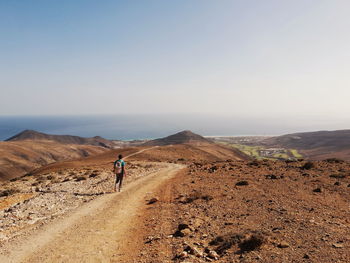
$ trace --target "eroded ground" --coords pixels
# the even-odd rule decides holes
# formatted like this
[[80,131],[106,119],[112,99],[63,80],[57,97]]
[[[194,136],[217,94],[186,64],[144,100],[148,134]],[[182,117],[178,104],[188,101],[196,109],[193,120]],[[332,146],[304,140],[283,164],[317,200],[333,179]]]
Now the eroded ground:
[[350,213],[349,209],[350,195],[350,167],[348,163],[331,160],[306,164],[305,162],[261,161],[246,162],[242,161],[203,163],[190,164],[188,170],[162,186],[158,194],[159,201],[148,206],[144,212],[145,216],[144,223],[138,227],[144,229],[143,245],[134,251],[133,262],[205,262],[209,261],[228,262],[350,262]]
[[[114,177],[110,168],[105,168],[98,167],[94,168],[68,169],[35,176],[27,176],[15,181],[2,184],[2,195],[6,195],[0,198],[0,246],[18,236],[21,236],[57,218],[65,215],[87,202],[91,201],[99,196],[113,192]],[[165,164],[153,163],[133,162],[128,164],[127,176],[123,184],[127,184],[162,168]]]

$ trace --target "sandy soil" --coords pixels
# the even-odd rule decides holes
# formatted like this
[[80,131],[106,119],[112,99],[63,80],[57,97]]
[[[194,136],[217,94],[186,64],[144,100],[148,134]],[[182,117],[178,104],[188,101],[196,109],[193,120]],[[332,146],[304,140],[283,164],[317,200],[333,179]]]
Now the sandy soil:
[[141,178],[127,185],[121,193],[108,194],[100,197],[79,208],[76,212],[56,222],[45,227],[38,232],[30,236],[25,240],[15,244],[13,248],[9,247],[6,248],[6,253],[2,255],[1,262],[128,262],[123,260],[122,261],[125,251],[132,250],[132,238],[127,234],[134,228],[134,222],[138,220],[140,207],[147,205],[147,198],[151,198],[151,192],[157,188],[163,181],[168,179],[174,175],[183,166],[175,164],[168,164],[167,167],[146,177]]

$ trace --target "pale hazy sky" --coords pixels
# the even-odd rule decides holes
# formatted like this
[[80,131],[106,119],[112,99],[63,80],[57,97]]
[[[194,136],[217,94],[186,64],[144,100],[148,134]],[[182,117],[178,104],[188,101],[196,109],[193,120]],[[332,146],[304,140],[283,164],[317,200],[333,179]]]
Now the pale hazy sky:
[[56,1],[38,0],[28,1],[12,0],[0,2],[0,115],[82,114],[147,113],[209,113],[253,117],[265,116],[275,118],[286,116],[309,116],[349,121],[350,111],[350,1],[328,0],[283,0],[240,0],[202,0],[116,1],[64,0]]

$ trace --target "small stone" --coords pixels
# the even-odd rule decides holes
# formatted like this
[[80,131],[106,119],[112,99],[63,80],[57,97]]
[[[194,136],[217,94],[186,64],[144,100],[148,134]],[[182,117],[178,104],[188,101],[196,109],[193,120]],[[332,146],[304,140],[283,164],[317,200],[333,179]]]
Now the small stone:
[[152,204],[157,202],[160,200],[156,197],[151,198],[148,202],[148,204]]
[[236,183],[236,186],[245,186],[249,185],[248,181],[240,181]]
[[208,258],[209,257],[216,260],[220,257],[219,256],[216,251],[212,250],[209,250],[208,254]]
[[308,254],[304,254],[303,258],[306,259],[310,259],[310,256]]
[[185,251],[184,251],[178,256],[180,259],[184,259],[188,257],[188,253]]
[[334,243],[331,245],[335,248],[343,248],[343,244],[338,243]]
[[179,232],[183,234],[180,236],[186,236],[190,234],[191,232],[192,231],[188,228],[182,230]]
[[314,192],[321,193],[322,191],[322,189],[320,188],[316,188],[312,191]]
[[193,247],[188,246],[190,247],[188,247],[190,254],[191,254],[197,257],[203,257],[203,253],[198,250],[197,248]]
[[290,246],[289,243],[285,242],[287,241],[283,241],[279,243],[278,246],[280,248],[288,248]]

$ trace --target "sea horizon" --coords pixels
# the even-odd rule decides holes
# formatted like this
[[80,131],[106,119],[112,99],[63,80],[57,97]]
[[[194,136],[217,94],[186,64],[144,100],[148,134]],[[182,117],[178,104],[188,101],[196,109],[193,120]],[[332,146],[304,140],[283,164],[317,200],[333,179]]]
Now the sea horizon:
[[315,125],[315,121],[307,123],[302,119],[293,121],[285,122],[285,118],[266,119],[262,118],[246,118],[234,116],[227,116],[204,114],[121,114],[117,115],[86,115],[64,116],[0,116],[0,140],[3,141],[19,133],[24,130],[33,130],[44,133],[62,135],[72,135],[84,137],[89,137],[100,136],[112,140],[130,140],[151,139],[163,137],[184,130],[190,130],[204,136],[218,136],[222,137],[233,136],[274,136],[291,133],[321,130],[329,130],[346,129],[342,123],[327,123],[331,125],[324,125],[325,122],[317,120],[318,125]]

